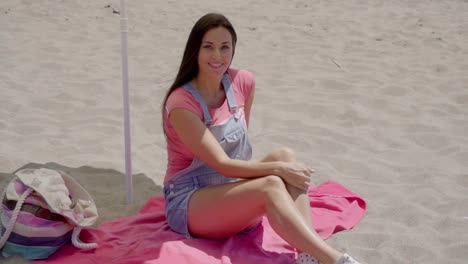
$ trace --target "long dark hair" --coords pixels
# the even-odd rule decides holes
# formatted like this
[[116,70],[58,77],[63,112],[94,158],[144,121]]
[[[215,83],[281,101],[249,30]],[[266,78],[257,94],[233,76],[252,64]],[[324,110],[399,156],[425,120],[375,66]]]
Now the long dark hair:
[[176,77],[173,83],[168,90],[165,96],[162,106],[163,124],[164,124],[165,105],[168,98],[175,89],[190,81],[197,76],[199,70],[198,63],[198,55],[201,45],[202,40],[206,32],[214,28],[223,27],[229,31],[232,38],[233,55],[234,57],[235,47],[237,40],[237,35],[234,28],[228,19],[224,15],[215,13],[209,13],[200,18],[195,24],[192,29],[187,42],[180,67]]

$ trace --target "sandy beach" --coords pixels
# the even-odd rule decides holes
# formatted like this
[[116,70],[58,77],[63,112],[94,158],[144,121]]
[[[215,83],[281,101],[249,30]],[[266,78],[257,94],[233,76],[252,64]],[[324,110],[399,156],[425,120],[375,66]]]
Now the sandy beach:
[[[40,1],[2,0],[0,7],[0,187],[4,187],[14,171],[25,166],[44,166],[68,171],[87,188],[96,199],[101,215],[100,223],[135,213],[150,196],[160,196],[167,159],[165,141],[161,126],[161,102],[177,71],[188,34],[195,21],[207,12],[221,12],[229,18],[237,30],[238,40],[233,67],[250,70],[256,76],[256,92],[249,132],[254,149],[254,158],[258,159],[274,148],[287,146],[296,151],[299,159],[315,169],[314,185],[329,180],[337,181],[363,197],[368,203],[368,214],[354,229],[336,234],[328,240],[334,246],[353,255],[364,263],[468,263],[468,0],[416,1],[311,1],[303,0],[281,1],[126,1],[129,24],[128,40],[133,168],[135,176],[135,203],[130,209],[125,206],[125,178],[120,42],[119,1],[61,0]],[[0,259],[1,263],[24,263],[18,258]]]

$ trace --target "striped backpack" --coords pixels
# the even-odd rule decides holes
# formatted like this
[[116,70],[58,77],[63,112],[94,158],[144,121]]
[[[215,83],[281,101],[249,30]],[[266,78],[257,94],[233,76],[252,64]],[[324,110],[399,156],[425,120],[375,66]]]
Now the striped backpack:
[[30,260],[47,258],[62,246],[70,241],[76,247],[84,249],[96,248],[97,244],[80,242],[79,235],[82,228],[91,226],[96,222],[98,215],[95,203],[87,191],[70,176],[61,171],[42,168],[40,169],[23,169],[16,172],[15,177],[7,185],[1,196],[0,216],[1,220],[0,251],[4,257],[19,255]]

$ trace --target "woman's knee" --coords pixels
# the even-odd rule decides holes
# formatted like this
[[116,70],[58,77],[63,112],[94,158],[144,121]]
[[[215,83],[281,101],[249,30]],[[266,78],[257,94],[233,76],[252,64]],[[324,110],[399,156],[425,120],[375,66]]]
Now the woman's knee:
[[295,161],[296,157],[295,156],[295,152],[290,148],[286,147],[282,147],[273,151],[270,156],[270,159],[277,161]]
[[270,176],[266,176],[259,178],[260,184],[261,184],[260,189],[264,195],[265,194],[267,195],[265,196],[270,196],[272,193],[281,192],[287,191],[285,182],[281,179],[281,177],[274,175],[268,175]]

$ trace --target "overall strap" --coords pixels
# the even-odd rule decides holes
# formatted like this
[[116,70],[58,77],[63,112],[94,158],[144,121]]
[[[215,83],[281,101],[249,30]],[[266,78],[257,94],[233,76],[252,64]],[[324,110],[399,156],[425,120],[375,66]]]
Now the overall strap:
[[209,112],[208,107],[199,93],[191,84],[189,81],[187,84],[186,84],[182,86],[191,93],[199,103],[201,105],[203,112],[204,118],[205,122],[204,120],[205,125],[211,125],[212,121],[212,118]]
[[231,113],[235,113],[238,107],[230,78],[228,73],[225,73],[222,81],[225,92],[228,102],[229,108]]

